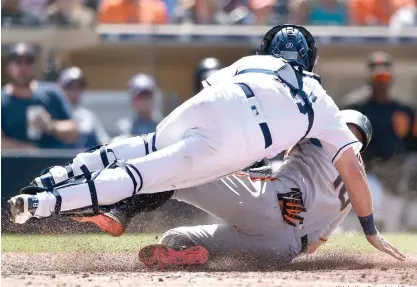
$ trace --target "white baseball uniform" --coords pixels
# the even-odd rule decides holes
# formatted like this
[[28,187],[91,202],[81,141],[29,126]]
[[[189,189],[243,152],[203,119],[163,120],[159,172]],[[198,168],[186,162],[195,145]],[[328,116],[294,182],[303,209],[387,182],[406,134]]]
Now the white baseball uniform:
[[[223,220],[224,224],[207,225],[190,227],[180,227],[168,231],[161,237],[161,243],[176,247],[176,241],[184,242],[184,237],[194,244],[207,247],[211,256],[234,253],[258,253],[262,255],[269,255],[282,260],[291,259],[300,254],[302,245],[301,237],[307,234],[308,242],[308,252],[312,253],[327,240],[330,235],[342,221],[351,208],[347,192],[332,162],[337,158],[337,149],[316,139],[306,139],[296,146],[286,158],[284,164],[274,162],[270,167],[259,172],[250,173],[246,175],[231,175],[214,182],[191,188],[175,191],[174,198],[189,203]],[[304,217],[303,228],[293,227],[284,222],[278,202],[277,194],[292,192],[291,188],[298,188],[302,193],[303,201],[307,211],[299,214]],[[355,148],[358,152],[360,147],[355,144],[349,144]]]
[[[74,175],[81,174],[81,165],[92,171],[102,170],[104,166],[103,153],[107,158],[106,162],[111,162],[116,158],[126,161],[127,165],[113,169],[105,169],[93,175],[97,198],[93,200],[88,183],[63,187],[56,189],[62,198],[61,211],[83,208],[96,204],[109,205],[129,197],[136,193],[152,193],[195,186],[212,181],[242,169],[264,158],[271,158],[283,150],[290,148],[305,136],[317,138],[331,146],[341,154],[356,139],[341,118],[339,109],[314,77],[307,75],[299,78],[303,83],[303,90],[311,102],[311,110],[301,95],[293,90],[276,75],[276,71],[285,71],[295,75],[294,70],[282,59],[269,56],[256,55],[243,58],[209,77],[204,83],[205,88],[201,92],[178,107],[158,125],[156,133],[134,138],[124,139],[108,145],[104,150],[79,154],[74,160],[71,166]],[[55,182],[59,182],[66,178],[67,171],[62,167],[57,169]],[[36,215],[45,216],[42,208],[38,208]]]

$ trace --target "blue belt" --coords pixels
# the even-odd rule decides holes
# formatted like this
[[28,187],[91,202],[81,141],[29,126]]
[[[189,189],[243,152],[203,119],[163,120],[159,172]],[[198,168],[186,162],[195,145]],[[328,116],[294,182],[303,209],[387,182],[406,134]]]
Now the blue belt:
[[[265,144],[265,149],[272,145],[272,137],[268,126],[266,122],[264,122],[259,124],[261,130],[264,138]],[[245,94],[248,99],[253,97],[255,96],[253,92],[249,86],[245,84],[241,83],[237,83],[238,86],[243,90]]]

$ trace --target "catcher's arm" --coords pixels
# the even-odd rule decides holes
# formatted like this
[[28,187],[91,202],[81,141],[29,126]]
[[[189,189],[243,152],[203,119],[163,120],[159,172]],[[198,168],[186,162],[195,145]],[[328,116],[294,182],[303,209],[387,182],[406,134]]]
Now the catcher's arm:
[[378,232],[375,225],[373,217],[373,209],[371,193],[369,188],[365,171],[354,152],[352,147],[344,151],[340,158],[336,161],[335,166],[337,170],[346,186],[352,206],[358,216],[364,232],[368,241],[376,248],[381,251],[385,252],[397,259],[404,260],[405,256],[396,248],[386,241],[384,239]]

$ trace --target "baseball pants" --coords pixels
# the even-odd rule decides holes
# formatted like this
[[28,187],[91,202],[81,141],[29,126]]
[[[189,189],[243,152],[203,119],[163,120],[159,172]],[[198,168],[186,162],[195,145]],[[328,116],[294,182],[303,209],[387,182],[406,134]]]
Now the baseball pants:
[[211,257],[225,255],[237,255],[241,254],[276,258],[281,262],[285,262],[294,258],[301,253],[301,241],[294,228],[283,221],[281,211],[278,204],[277,193],[285,193],[291,191],[281,180],[273,183],[264,181],[253,181],[247,176],[242,177],[233,175],[214,182],[191,188],[176,190],[173,198],[193,205],[223,220],[224,224],[205,225],[174,228],[164,233],[160,242],[174,248],[179,248],[183,245],[200,245],[207,248]]

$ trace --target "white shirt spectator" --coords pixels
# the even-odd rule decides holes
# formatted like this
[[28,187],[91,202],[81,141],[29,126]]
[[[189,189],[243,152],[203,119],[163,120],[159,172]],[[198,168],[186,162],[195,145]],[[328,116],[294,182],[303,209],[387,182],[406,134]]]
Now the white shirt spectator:
[[24,11],[33,15],[40,17],[41,19],[45,18],[46,9],[46,5],[47,7],[49,1],[47,0],[20,0],[20,8]]

